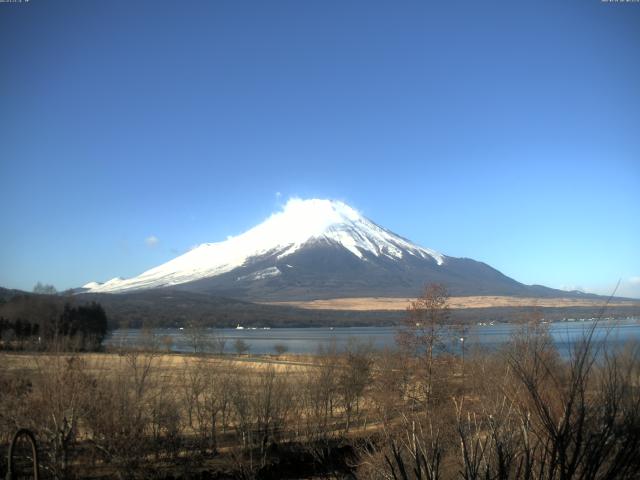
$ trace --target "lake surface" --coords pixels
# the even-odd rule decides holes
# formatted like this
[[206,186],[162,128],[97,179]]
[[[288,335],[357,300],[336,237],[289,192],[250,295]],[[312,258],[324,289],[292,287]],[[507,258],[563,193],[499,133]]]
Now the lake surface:
[[[239,338],[249,345],[249,353],[256,354],[274,353],[274,345],[284,345],[289,353],[316,353],[320,345],[328,345],[334,342],[339,349],[343,349],[349,342],[354,340],[369,342],[377,349],[396,347],[395,337],[398,327],[371,327],[327,328],[208,329],[198,332],[205,341],[205,349],[219,340],[224,341],[224,352],[235,353],[234,344]],[[621,320],[601,320],[596,326],[593,340],[600,341],[606,339],[609,345],[615,347],[624,345],[627,341],[640,341],[640,318],[629,318]],[[480,346],[494,350],[509,341],[513,332],[519,327],[513,324],[499,323],[492,325],[476,325],[469,328],[465,336],[466,347]],[[593,325],[592,321],[570,321],[546,324],[562,356],[567,356],[571,348]],[[188,330],[171,329],[156,329],[152,331],[155,341],[163,345],[162,339],[170,339],[170,347],[174,352],[194,352],[192,337]],[[127,329],[120,329],[112,332],[105,342],[107,346],[141,345],[148,341],[148,333],[146,337],[141,330]],[[460,351],[460,335],[448,335],[450,345],[449,351]]]

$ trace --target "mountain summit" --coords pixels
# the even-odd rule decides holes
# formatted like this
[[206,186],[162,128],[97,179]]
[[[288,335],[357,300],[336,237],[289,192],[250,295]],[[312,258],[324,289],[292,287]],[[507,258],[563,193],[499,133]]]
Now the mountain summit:
[[130,279],[115,278],[104,283],[90,282],[82,288],[87,292],[117,293],[167,287],[260,300],[281,300],[346,297],[351,296],[415,296],[426,282],[436,281],[447,284],[453,295],[518,295],[545,294],[545,287],[526,287],[485,264],[472,260],[445,256],[433,250],[421,247],[376,224],[342,201],[290,199],[281,211],[272,215],[262,223],[242,234],[222,242],[201,244],[183,255]]

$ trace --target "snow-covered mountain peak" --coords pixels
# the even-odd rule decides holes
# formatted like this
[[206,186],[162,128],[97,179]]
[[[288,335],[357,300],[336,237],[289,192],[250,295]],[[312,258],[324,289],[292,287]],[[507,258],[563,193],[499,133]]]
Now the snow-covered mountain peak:
[[286,203],[281,212],[276,213],[256,228],[269,231],[273,229],[278,231],[284,238],[297,241],[320,235],[333,225],[348,224],[364,220],[363,216],[354,209],[341,201],[318,199],[312,199],[306,200],[293,198]]
[[315,222],[322,223],[338,223],[345,220],[354,221],[364,218],[359,212],[342,201],[322,199],[307,199],[291,198],[284,206],[282,212],[275,214],[291,218],[294,217],[301,217],[312,218]]
[[[102,284],[90,283],[83,287],[92,292],[117,292],[175,285],[223,274],[245,265],[253,259],[272,257],[273,265],[307,245],[319,242],[325,242],[342,247],[364,261],[368,255],[399,260],[408,255],[424,258],[432,258],[440,266],[445,258],[437,252],[417,246],[370,221],[353,208],[341,201],[318,199],[306,200],[295,198],[289,200],[281,211],[273,214],[262,223],[242,234],[217,243],[205,243],[174,259],[130,279],[116,278]],[[262,274],[255,277],[243,275],[240,279],[267,278]],[[274,273],[280,270],[267,268],[265,272]]]

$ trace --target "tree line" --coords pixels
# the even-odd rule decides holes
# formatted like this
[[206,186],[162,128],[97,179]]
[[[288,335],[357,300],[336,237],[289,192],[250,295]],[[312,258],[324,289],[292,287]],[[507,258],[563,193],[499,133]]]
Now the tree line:
[[83,350],[99,348],[108,331],[108,320],[105,311],[101,305],[96,302],[80,305],[74,305],[67,301],[61,302],[59,298],[37,295],[35,296],[17,296],[0,306],[0,348],[9,349],[27,349],[42,348],[53,340],[62,339],[73,343],[72,348],[79,348]]

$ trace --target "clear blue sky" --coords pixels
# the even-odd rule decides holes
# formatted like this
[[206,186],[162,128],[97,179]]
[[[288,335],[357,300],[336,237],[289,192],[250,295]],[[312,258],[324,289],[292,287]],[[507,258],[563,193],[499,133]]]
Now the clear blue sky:
[[622,278],[622,294],[640,296],[640,4],[603,3],[599,0],[536,1],[179,1],[32,1],[0,5],[0,286],[29,289],[39,280],[62,289],[116,276],[133,276],[203,242],[223,240],[261,222],[289,196],[343,199],[378,223],[422,245],[452,255],[482,260],[520,281],[557,287],[576,286],[603,294]]

